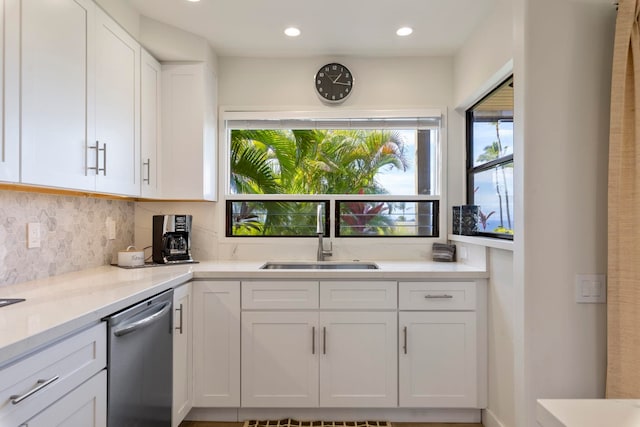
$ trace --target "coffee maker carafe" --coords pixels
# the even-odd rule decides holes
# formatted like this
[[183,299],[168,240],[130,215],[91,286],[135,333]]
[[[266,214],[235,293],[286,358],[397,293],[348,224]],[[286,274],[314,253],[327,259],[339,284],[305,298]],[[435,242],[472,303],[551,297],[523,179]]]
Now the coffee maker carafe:
[[192,215],[153,215],[153,250],[152,254],[153,262],[163,264],[193,262],[190,251],[191,243],[190,245],[192,219]]

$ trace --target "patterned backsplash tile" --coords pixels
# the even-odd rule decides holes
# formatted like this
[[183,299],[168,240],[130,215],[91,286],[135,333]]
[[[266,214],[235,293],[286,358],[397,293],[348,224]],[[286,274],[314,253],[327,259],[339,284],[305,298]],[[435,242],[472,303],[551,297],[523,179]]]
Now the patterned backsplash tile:
[[[0,190],[0,286],[22,282],[111,263],[115,254],[134,242],[134,202],[83,197],[63,196]],[[40,223],[41,247],[27,249],[27,223]],[[116,240],[107,240],[107,219],[113,220],[116,225]]]

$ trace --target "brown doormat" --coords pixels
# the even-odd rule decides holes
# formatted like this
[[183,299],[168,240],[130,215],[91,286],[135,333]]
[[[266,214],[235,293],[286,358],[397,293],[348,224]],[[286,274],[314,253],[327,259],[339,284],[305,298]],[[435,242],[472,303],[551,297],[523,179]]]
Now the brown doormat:
[[249,420],[245,421],[243,427],[392,427],[391,423],[387,421],[300,421],[288,418],[290,419],[274,420]]

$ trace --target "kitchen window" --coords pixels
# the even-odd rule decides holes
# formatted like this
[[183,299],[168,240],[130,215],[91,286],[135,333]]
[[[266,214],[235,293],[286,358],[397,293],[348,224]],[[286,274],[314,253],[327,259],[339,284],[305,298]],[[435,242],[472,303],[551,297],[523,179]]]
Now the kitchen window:
[[440,114],[400,117],[355,118],[261,117],[256,113],[227,113],[225,122],[227,145],[226,236],[231,237],[316,237],[317,215],[322,215],[325,233],[337,237],[438,237],[441,176]]
[[466,112],[467,134],[467,204],[477,206],[477,234],[483,236],[513,239],[514,221],[513,173],[514,169],[513,150],[513,75],[483,98]]

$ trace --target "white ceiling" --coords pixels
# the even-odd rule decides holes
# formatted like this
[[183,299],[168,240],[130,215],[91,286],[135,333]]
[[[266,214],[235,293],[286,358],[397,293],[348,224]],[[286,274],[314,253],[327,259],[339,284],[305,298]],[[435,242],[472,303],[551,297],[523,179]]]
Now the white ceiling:
[[[128,0],[143,15],[206,38],[219,56],[284,57],[317,56],[405,56],[450,55],[456,52],[468,37],[498,2],[494,0],[204,0],[194,3],[183,0]],[[283,32],[287,26],[298,26],[303,33],[297,38],[286,37]],[[403,38],[396,36],[395,31],[401,26],[412,26],[414,34]]]

